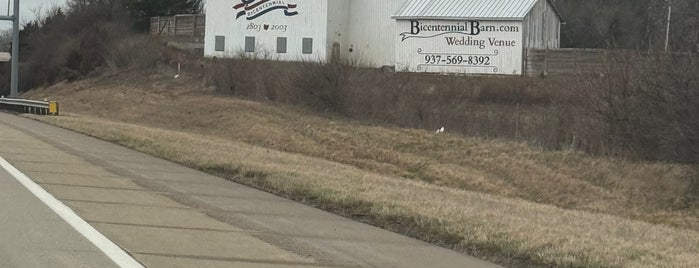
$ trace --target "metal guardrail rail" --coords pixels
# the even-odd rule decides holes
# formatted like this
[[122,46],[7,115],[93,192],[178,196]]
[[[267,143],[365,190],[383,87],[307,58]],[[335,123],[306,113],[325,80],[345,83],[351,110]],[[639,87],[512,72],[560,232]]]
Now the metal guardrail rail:
[[10,98],[0,97],[0,109],[5,110],[21,113],[25,113],[41,115],[59,115],[59,106],[57,102],[53,101],[40,101],[24,99],[14,98]]

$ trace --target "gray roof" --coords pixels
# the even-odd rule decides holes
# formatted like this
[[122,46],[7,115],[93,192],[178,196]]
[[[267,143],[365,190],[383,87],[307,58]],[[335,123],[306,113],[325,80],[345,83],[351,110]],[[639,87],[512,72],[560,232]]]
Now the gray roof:
[[[523,20],[539,0],[408,0],[401,8],[393,18],[398,19],[462,19],[466,18],[471,19],[500,20]],[[553,4],[548,0],[554,8],[560,19],[560,14]]]

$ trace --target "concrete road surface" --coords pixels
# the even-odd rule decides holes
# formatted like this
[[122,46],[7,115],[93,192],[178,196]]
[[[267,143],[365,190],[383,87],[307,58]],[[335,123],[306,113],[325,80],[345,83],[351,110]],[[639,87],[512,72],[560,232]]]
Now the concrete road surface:
[[[119,146],[17,116],[0,113],[0,155],[68,206],[100,232],[148,267],[422,267],[499,267],[487,262],[332,214]],[[0,174],[3,182],[0,193],[2,219],[0,223],[0,267],[46,267],[45,262],[31,263],[36,255],[63,256],[68,260],[83,261],[90,267],[107,267],[103,257],[56,219],[39,204],[27,205],[32,196],[19,197],[22,188],[12,184],[5,174]],[[7,231],[12,228],[24,228],[52,233],[61,233],[61,237],[35,234],[32,239],[23,239],[22,231]],[[29,227],[28,224],[51,224],[43,227]],[[1,263],[9,259],[14,263]]]
[[0,267],[117,267],[106,255],[92,244],[17,181],[14,177],[0,168]]

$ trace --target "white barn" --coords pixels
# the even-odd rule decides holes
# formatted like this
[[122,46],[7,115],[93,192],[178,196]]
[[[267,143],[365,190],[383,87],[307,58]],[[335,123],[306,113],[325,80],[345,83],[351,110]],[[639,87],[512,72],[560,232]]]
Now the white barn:
[[333,57],[349,60],[363,66],[395,66],[397,71],[479,74],[522,74],[525,68],[524,52],[530,48],[559,48],[561,16],[549,0],[206,0],[206,14],[205,57],[230,57],[244,55],[274,60],[295,61],[327,61]]

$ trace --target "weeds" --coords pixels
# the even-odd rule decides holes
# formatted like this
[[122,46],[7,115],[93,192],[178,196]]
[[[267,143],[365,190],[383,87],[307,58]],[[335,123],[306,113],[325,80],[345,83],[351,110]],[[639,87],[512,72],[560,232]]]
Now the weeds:
[[[616,54],[608,63],[605,74],[585,74],[547,78],[449,76],[411,73],[393,73],[344,65],[337,62],[321,63],[284,63],[248,58],[210,61],[216,75],[208,78],[220,91],[230,87],[237,96],[288,103],[378,124],[434,130],[444,126],[447,131],[488,138],[502,138],[521,141],[548,149],[582,150],[591,154],[639,159],[695,162],[699,151],[694,145],[699,143],[699,126],[686,115],[697,113],[696,78],[691,75],[699,65],[692,60],[687,60],[673,71],[659,73],[666,65],[671,67],[681,61],[664,59],[660,60],[643,57],[623,57]],[[648,65],[645,61],[654,61],[658,68],[638,68]]]
[[[690,267],[697,262],[697,243],[699,236],[695,229],[671,227],[621,217],[622,213],[603,214],[563,208],[524,200],[463,190],[371,171],[298,153],[289,153],[236,141],[228,135],[214,136],[162,129],[81,116],[33,117],[128,146],[150,154],[211,172],[231,180],[260,188],[397,232],[514,267]],[[669,168],[658,164],[615,164],[608,160],[556,153],[531,152],[529,147],[510,144],[473,142],[468,138],[450,137],[434,140],[435,145],[456,148],[441,157],[464,158],[453,153],[463,150],[465,146],[454,142],[454,138],[481,148],[472,148],[474,155],[503,155],[502,149],[509,155],[502,158],[488,156],[480,157],[485,161],[492,158],[492,162],[475,170],[482,172],[493,166],[509,167],[511,173],[526,174],[528,178],[512,178],[514,182],[523,179],[535,183],[528,189],[513,188],[517,191],[532,191],[536,187],[551,189],[564,188],[561,197],[577,196],[583,199],[589,194],[595,193],[568,181],[540,175],[521,173],[517,166],[548,155],[550,165],[559,167],[549,172],[580,172],[594,162],[601,173],[613,176],[626,170],[641,170],[640,175],[628,174],[628,180]],[[376,138],[395,137],[399,140],[419,140],[434,136],[430,133],[420,131],[404,132],[381,128],[369,128]],[[624,199],[621,194],[607,201],[594,200],[590,205],[599,207],[612,206],[613,200]],[[629,199],[622,202],[623,211],[638,209],[627,207],[643,199]],[[396,141],[381,140],[381,144],[394,145]],[[620,189],[608,189],[601,193],[618,192]],[[290,120],[297,115],[287,111]],[[487,175],[490,181],[498,176]]]

